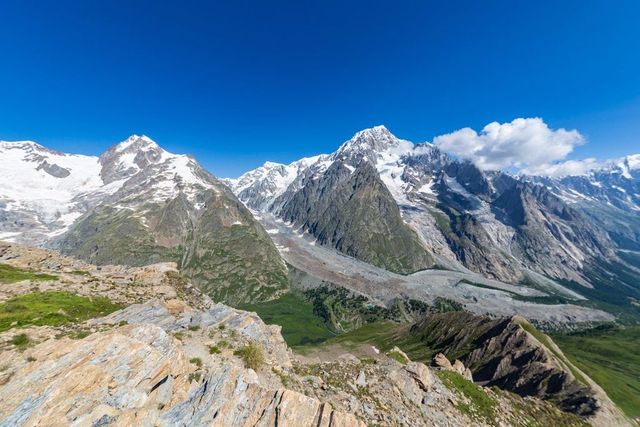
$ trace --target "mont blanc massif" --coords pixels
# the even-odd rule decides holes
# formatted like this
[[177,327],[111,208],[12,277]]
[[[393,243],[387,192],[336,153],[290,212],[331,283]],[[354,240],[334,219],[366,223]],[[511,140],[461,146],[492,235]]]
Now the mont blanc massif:
[[640,417],[640,153],[608,161],[578,175],[548,176],[482,168],[431,143],[414,143],[396,137],[382,125],[358,132],[334,151],[284,164],[269,162],[234,179],[215,178],[191,156],[168,153],[148,137],[133,135],[97,157],[59,152],[29,141],[0,142],[0,426],[28,425],[411,426],[632,426]]

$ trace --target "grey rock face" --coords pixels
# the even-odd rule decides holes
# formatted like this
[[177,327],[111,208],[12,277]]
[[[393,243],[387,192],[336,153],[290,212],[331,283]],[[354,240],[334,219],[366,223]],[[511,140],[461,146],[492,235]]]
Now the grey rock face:
[[399,210],[391,195],[369,163],[364,161],[351,168],[341,161],[336,161],[319,178],[309,177],[300,190],[283,204],[280,215],[285,221],[291,222],[316,237],[320,243],[332,246],[344,253],[392,271],[403,273],[410,273],[433,266],[433,260],[422,246],[416,234],[402,221]]
[[40,168],[52,176],[59,178],[64,178],[70,176],[70,170],[66,169],[55,164],[50,164],[45,160],[35,169],[40,170]]
[[32,351],[39,361],[29,366],[19,367],[8,383],[0,386],[0,423],[4,425],[24,425],[46,423],[54,425],[159,425],[163,426],[188,425],[239,426],[244,425],[277,426],[343,425],[364,426],[354,416],[336,411],[316,399],[285,389],[272,390],[261,384],[255,372],[229,363],[213,366],[200,382],[187,379],[191,367],[186,354],[188,350],[160,328],[151,324],[141,324],[121,327],[111,332],[97,333],[81,341],[68,340],[63,347],[53,339]]

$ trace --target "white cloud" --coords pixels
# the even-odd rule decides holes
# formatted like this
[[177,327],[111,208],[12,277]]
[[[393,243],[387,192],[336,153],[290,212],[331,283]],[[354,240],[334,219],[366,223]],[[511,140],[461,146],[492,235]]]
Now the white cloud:
[[546,164],[528,167],[520,171],[524,174],[529,175],[537,175],[555,177],[573,176],[586,175],[591,171],[602,167],[603,165],[594,158],[589,158],[581,160],[572,160],[551,164]]
[[509,123],[503,123],[493,122],[485,126],[480,133],[470,128],[465,128],[434,138],[434,142],[438,147],[459,157],[473,162],[482,170],[494,170],[506,168],[515,168],[519,170],[543,170],[579,168],[577,164],[566,162],[564,167],[556,163],[565,158],[575,147],[585,143],[584,137],[576,130],[567,130],[562,128],[553,130],[540,118],[518,118]]

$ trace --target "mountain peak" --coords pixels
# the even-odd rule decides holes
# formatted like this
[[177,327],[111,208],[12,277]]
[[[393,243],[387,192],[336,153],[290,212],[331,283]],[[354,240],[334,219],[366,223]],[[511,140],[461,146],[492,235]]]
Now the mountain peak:
[[364,129],[356,133],[349,142],[352,142],[358,144],[366,144],[377,150],[388,148],[388,146],[395,145],[399,142],[399,139],[394,135],[383,125],[379,125],[371,128]]
[[265,161],[262,167],[266,169],[271,169],[285,166],[284,164],[270,161]]
[[105,183],[107,183],[130,176],[152,165],[160,163],[174,156],[163,149],[150,138],[144,135],[140,136],[134,134],[123,141],[111,147],[99,157],[103,168],[101,174]]
[[396,137],[383,125],[379,125],[356,132],[353,137],[341,145],[337,152],[337,153],[341,155],[349,153],[360,153],[372,151],[377,152],[384,151],[390,147],[398,144],[400,140]]
[[115,152],[119,152],[137,150],[148,148],[155,148],[160,149],[157,143],[147,136],[142,134],[141,136],[133,134],[127,138],[113,147]]
[[0,141],[0,149],[4,148],[7,149],[17,149],[32,153],[35,152],[41,153],[63,155],[63,153],[57,151],[43,146],[33,141],[29,140],[24,140],[22,141]]

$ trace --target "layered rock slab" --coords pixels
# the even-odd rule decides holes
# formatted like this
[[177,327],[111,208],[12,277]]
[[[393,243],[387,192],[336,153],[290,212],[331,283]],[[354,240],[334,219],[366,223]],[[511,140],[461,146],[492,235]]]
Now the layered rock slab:
[[177,341],[158,326],[144,324],[123,326],[108,332],[97,333],[78,341],[68,339],[47,341],[29,351],[29,361],[20,363],[14,370],[0,377],[0,425],[204,425],[225,426],[232,425],[337,426],[341,425],[358,426],[364,425],[352,415],[334,411],[316,399],[292,391],[281,389],[272,390],[261,386],[255,371],[224,363],[208,372],[203,381],[193,381],[188,375],[193,369]]

